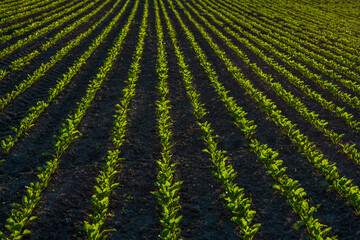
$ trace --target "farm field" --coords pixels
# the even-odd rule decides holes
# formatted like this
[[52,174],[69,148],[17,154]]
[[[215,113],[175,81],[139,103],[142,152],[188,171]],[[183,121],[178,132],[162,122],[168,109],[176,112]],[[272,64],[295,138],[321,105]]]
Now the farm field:
[[360,1],[336,0],[115,0],[1,0],[0,8],[0,239],[159,239],[360,239]]

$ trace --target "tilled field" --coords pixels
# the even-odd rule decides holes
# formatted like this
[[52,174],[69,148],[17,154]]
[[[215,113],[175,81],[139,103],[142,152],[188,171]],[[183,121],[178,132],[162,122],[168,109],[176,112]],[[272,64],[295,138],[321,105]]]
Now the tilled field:
[[360,239],[360,154],[359,150],[360,110],[360,30],[359,15],[360,3],[347,0],[256,1],[206,0],[3,0],[0,4],[0,210],[0,239],[101,239],[106,236],[113,239]]

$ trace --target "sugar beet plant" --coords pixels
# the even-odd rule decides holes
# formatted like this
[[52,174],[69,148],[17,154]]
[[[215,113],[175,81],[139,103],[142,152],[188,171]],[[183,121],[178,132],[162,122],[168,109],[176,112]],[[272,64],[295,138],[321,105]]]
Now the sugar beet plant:
[[244,61],[257,76],[270,86],[272,90],[293,108],[311,124],[320,131],[327,137],[336,145],[342,148],[342,151],[358,164],[360,164],[360,155],[357,150],[355,144],[343,143],[341,140],[344,134],[338,134],[334,130],[330,130],[325,126],[329,124],[326,120],[320,119],[319,115],[314,112],[310,112],[306,106],[302,102],[299,98],[295,97],[291,92],[284,89],[280,83],[275,83],[271,75],[265,73],[258,67],[256,63],[252,63],[248,57],[228,38],[222,34],[219,30],[208,22],[204,17],[200,16],[199,12],[192,7],[188,3],[188,5],[203,22],[223,40],[226,44],[230,48]]
[[86,6],[79,9],[75,12],[62,18],[61,19],[54,22],[49,25],[37,30],[33,33],[23,39],[19,39],[16,43],[12,44],[9,46],[0,51],[0,59],[2,59],[15,51],[25,46],[49,32],[59,27],[74,18],[80,14],[84,13],[87,10],[100,1],[98,0],[97,0],[86,5]]
[[[117,106],[117,113],[115,116],[115,125],[112,137],[112,141],[114,149],[109,151],[104,164],[102,170],[96,179],[98,185],[94,187],[95,193],[91,199],[93,213],[87,215],[91,221],[84,221],[83,229],[89,239],[94,240],[103,239],[107,237],[106,233],[110,231],[115,231],[115,229],[101,229],[105,222],[108,212],[109,199],[112,192],[120,183],[115,183],[115,179],[120,163],[120,149],[125,139],[125,135],[127,122],[127,117],[130,110],[130,104],[132,99],[135,95],[135,89],[138,78],[141,71],[140,65],[140,61],[142,57],[145,37],[146,37],[148,16],[148,1],[145,2],[143,18],[138,37],[138,43],[133,58],[133,62],[128,73],[128,79],[126,82],[126,87],[122,90],[123,96],[120,103]],[[140,1],[137,1],[134,9],[136,9]],[[131,18],[132,19],[136,11],[133,11]],[[131,20],[127,23],[130,24]]]
[[167,96],[169,92],[167,81],[168,75],[167,76],[168,71],[163,30],[160,19],[158,2],[155,0],[156,20],[156,30],[158,38],[158,43],[157,66],[156,71],[157,71],[159,99],[157,101],[157,108],[156,112],[158,124],[158,134],[160,137],[160,142],[162,146],[161,159],[157,161],[159,168],[157,175],[157,181],[155,184],[158,188],[158,190],[152,193],[157,196],[159,204],[162,210],[160,222],[163,228],[159,236],[162,239],[172,240],[179,239],[181,230],[178,226],[181,220],[182,216],[178,216],[178,212],[180,209],[179,199],[180,200],[179,192],[182,182],[174,180],[175,165],[172,161],[172,156],[171,151],[173,146],[171,142],[172,133],[171,129],[172,125],[172,121],[169,113],[171,106]]
[[[234,121],[234,123],[251,142],[249,144],[252,150],[264,164],[268,170],[268,174],[272,176],[280,185],[274,185],[273,187],[286,197],[289,204],[299,216],[301,220],[295,224],[298,226],[305,225],[308,231],[312,237],[320,239],[336,239],[336,237],[325,237],[331,229],[325,225],[320,223],[313,215],[316,211],[316,207],[309,207],[309,200],[305,198],[306,192],[298,185],[298,181],[292,179],[285,174],[286,168],[282,167],[282,160],[275,159],[278,155],[278,153],[267,147],[267,145],[260,144],[253,136],[253,134],[249,135],[248,129],[255,129],[256,125],[253,124],[253,121],[250,121],[245,118],[246,114],[242,108],[238,107],[233,98],[228,96],[229,91],[227,91],[218,80],[216,72],[212,69],[211,65],[207,60],[207,58],[202,50],[196,42],[192,34],[182,21],[175,9],[173,7],[173,10],[186,34],[200,62],[211,81],[211,83],[221,100],[229,111]],[[243,127],[243,122],[247,122],[247,128]],[[179,3],[182,8],[183,6]]]
[[[62,29],[54,36],[49,39],[43,44],[41,45],[40,49],[36,49],[26,55],[16,59],[12,61],[9,65],[7,69],[0,69],[0,80],[6,77],[10,73],[12,73],[21,69],[25,66],[29,64],[35,57],[39,56],[41,52],[48,50],[49,48],[53,46],[64,37],[79,27],[80,25],[85,23],[107,5],[110,1],[105,1],[99,6],[88,14],[80,18],[70,25]],[[114,6],[119,4],[114,4],[110,11],[107,12],[106,17],[114,10]],[[98,26],[98,23],[93,24]],[[105,19],[103,16],[101,19]]]
[[[86,181],[75,182],[85,185],[78,190],[79,196],[89,209],[77,209],[74,212],[86,213],[81,218],[59,219],[61,227],[67,225],[60,237],[70,232],[85,239],[119,238],[125,230],[134,231],[134,237],[145,229],[154,228],[143,237],[175,240],[197,235],[198,219],[211,215],[203,206],[195,213],[191,207],[193,189],[186,191],[193,178],[201,184],[202,176],[190,170],[189,175],[180,172],[174,153],[178,141],[183,141],[174,134],[173,117],[182,115],[186,110],[192,113],[199,136],[191,136],[198,146],[185,146],[184,157],[201,148],[208,159],[205,171],[211,171],[220,188],[220,196],[213,199],[202,199],[201,205],[221,201],[224,215],[207,219],[200,224],[219,233],[231,228],[240,239],[268,238],[268,228],[272,228],[271,237],[282,238],[268,218],[272,212],[268,212],[269,200],[260,192],[265,189],[278,197],[271,204],[289,205],[281,211],[291,210],[283,226],[291,224],[294,229],[289,234],[298,235],[301,239],[334,240],[346,236],[340,231],[348,226],[339,225],[343,220],[355,225],[360,213],[359,164],[360,152],[357,146],[360,132],[360,43],[358,16],[360,4],[355,1],[287,1],[287,0],[0,0],[0,122],[9,122],[11,126],[0,126],[0,193],[4,193],[2,215],[4,216],[0,240],[21,239],[32,233],[31,239],[55,228],[44,229],[44,225],[53,227],[54,221],[48,221],[48,213],[62,209],[61,205],[71,191],[70,188],[55,187],[61,194],[50,192],[55,177],[61,181],[83,177],[95,180],[91,191],[84,194]],[[104,153],[97,143],[97,152],[104,156],[96,174],[77,172],[72,176],[73,170],[61,171],[68,166],[66,152],[74,156],[93,155],[90,144],[95,143],[82,137],[83,128],[88,135],[94,125],[91,109],[96,105],[99,116],[104,108],[106,111],[114,109],[113,127]],[[138,105],[135,98],[155,101],[156,131],[143,125],[139,126],[145,137],[128,134],[131,116]],[[149,174],[143,175],[140,169],[132,169],[133,163],[123,160],[134,153],[125,149],[125,141],[136,145],[134,162],[141,158],[152,161],[151,172],[155,188],[144,192],[125,192],[126,186],[130,180],[149,181]],[[111,206],[117,195],[129,196],[124,204],[141,204],[145,200],[149,211],[140,211],[146,215],[136,216],[137,210],[123,216],[124,211]],[[180,81],[190,102],[189,109],[171,107],[179,94],[172,94],[170,83]],[[109,81],[122,81],[123,89],[110,89],[110,97],[119,96],[118,104],[108,106],[108,95],[103,85],[113,85]],[[256,171],[256,176],[263,177],[252,194],[252,184],[242,182],[238,174],[251,174]],[[117,71],[123,71],[116,65],[124,61],[129,63],[126,79],[117,79]],[[56,114],[58,107],[72,100],[78,101],[68,113]],[[26,160],[39,155],[47,147],[48,162],[36,163]],[[42,140],[34,138],[56,132],[52,143],[35,144]],[[134,178],[126,178],[129,181],[117,182],[121,169],[127,169]],[[203,96],[222,107],[211,108],[215,112],[208,114]],[[215,135],[214,121],[226,121],[219,124],[222,132],[232,131],[224,136]],[[234,162],[243,159],[235,154],[245,150],[254,161]],[[87,79],[80,79],[89,74],[86,70],[99,63],[100,67]],[[135,43],[131,59],[122,59],[122,55]],[[148,80],[157,80],[155,92],[149,92]],[[325,186],[311,188],[308,177]],[[212,225],[226,218],[232,226]],[[160,154],[153,154],[150,146],[159,145]],[[21,191],[24,179],[16,175],[32,178]],[[241,144],[227,137],[239,134]],[[47,206],[47,201],[55,196],[58,201]],[[88,160],[78,159],[75,164],[88,164]],[[180,79],[170,79],[169,76],[174,70],[180,74],[171,75]],[[310,168],[301,174],[306,160]],[[113,217],[119,214],[120,221],[111,223]],[[145,49],[156,49],[156,54],[147,53]],[[78,155],[78,146],[85,146],[84,151]],[[342,214],[329,219],[329,214]],[[355,226],[349,231],[358,234]],[[232,152],[223,151],[222,144]],[[340,202],[323,203],[335,199]],[[291,156],[285,156],[288,151],[293,151]],[[188,64],[194,64],[192,73]],[[128,238],[133,232],[125,231]],[[140,112],[147,111],[143,105]],[[118,224],[126,220],[126,225]]]
[[[22,204],[13,204],[16,208],[11,210],[11,215],[7,220],[6,228],[10,231],[10,235],[7,237],[4,233],[0,233],[1,238],[10,239],[20,239],[23,235],[31,233],[30,231],[24,228],[30,220],[35,219],[35,216],[30,216],[38,203],[41,199],[41,192],[47,187],[52,175],[56,170],[60,161],[61,156],[74,141],[81,135],[77,128],[97,93],[106,79],[106,75],[110,70],[112,65],[123,46],[124,42],[137,9],[138,4],[136,4],[133,9],[126,26],[124,26],[117,39],[115,40],[114,45],[109,51],[105,62],[94,79],[90,83],[86,92],[86,94],[79,103],[73,114],[69,116],[63,124],[58,135],[54,136],[55,140],[54,147],[55,152],[53,161],[48,161],[46,166],[37,168],[41,172],[37,175],[40,181],[33,183],[31,182],[29,187],[27,187],[27,194],[22,199]],[[122,12],[118,12],[118,16],[121,16]]]
[[[300,89],[305,94],[320,104],[324,108],[336,115],[348,125],[357,132],[360,130],[360,122],[355,119],[353,115],[345,111],[345,108],[341,108],[337,106],[331,101],[327,99],[321,94],[314,90],[302,80],[287,69],[273,58],[268,56],[260,49],[252,44],[249,39],[253,41],[266,50],[268,50],[280,59],[286,59],[285,63],[294,66],[307,76],[313,80],[319,79],[316,75],[305,69],[294,61],[290,59],[290,55],[286,55],[277,50],[268,43],[244,30],[240,27],[240,23],[251,29],[252,26],[239,20],[242,19],[240,15],[233,15],[231,11],[225,10],[218,5],[208,4],[202,10],[206,10],[205,14],[210,17],[213,21],[223,27],[225,23],[234,27],[238,32],[247,37],[248,38],[242,37],[236,32],[232,30],[228,27],[224,27],[225,32],[229,34],[246,47],[262,59],[287,80],[296,87]],[[327,84],[326,81],[319,81],[318,84]],[[214,16],[218,16],[222,21],[217,20]],[[200,1],[198,2],[202,3],[204,2]]]
[[[290,120],[283,116],[280,110],[278,110],[276,105],[260,91],[255,88],[250,81],[244,78],[241,72],[226,55],[205,31],[193,18],[186,10],[184,12],[192,23],[198,28],[205,39],[209,43],[211,47],[227,67],[228,71],[233,75],[236,80],[251,98],[255,100],[259,106],[259,108],[267,114],[270,120],[274,122],[280,129],[283,133],[287,135],[294,144],[305,157],[312,163],[314,167],[320,171],[328,183],[330,188],[336,191],[341,196],[346,199],[348,204],[352,206],[356,214],[360,214],[360,191],[358,186],[352,184],[352,180],[347,179],[345,176],[340,177],[335,164],[330,164],[329,162],[319,150],[316,150],[316,145],[307,139],[309,138],[299,132],[301,131],[296,128],[296,124],[292,124]],[[184,8],[181,3],[178,2],[181,6],[183,10]],[[179,21],[182,20],[178,16]],[[190,41],[193,37],[189,37]]]
[[[15,131],[15,135],[10,135],[3,140],[1,140],[1,148],[4,153],[8,153],[15,144],[21,137],[25,135],[28,130],[32,127],[41,114],[63,91],[66,87],[71,81],[74,76],[80,71],[82,66],[86,64],[88,59],[106,38],[126,9],[127,5],[129,4],[129,0],[125,4],[120,12],[103,32],[94,40],[92,44],[86,52],[69,68],[67,73],[63,75],[63,78],[59,80],[56,86],[48,91],[49,95],[47,101],[38,101],[36,106],[30,108],[28,113],[21,121],[18,127],[11,127]],[[106,14],[96,23],[88,30],[94,29],[106,19],[112,11],[110,11]],[[120,2],[119,0],[113,6],[112,10],[116,8]]]
[[165,18],[168,30],[174,46],[181,74],[185,84],[186,90],[192,105],[194,115],[198,120],[198,124],[203,133],[202,138],[206,147],[203,151],[209,154],[212,162],[216,168],[216,172],[213,173],[221,183],[225,190],[222,196],[226,202],[225,205],[233,214],[232,220],[240,227],[240,237],[244,239],[252,239],[262,224],[253,224],[252,222],[257,211],[250,210],[251,204],[251,199],[245,197],[244,189],[239,187],[234,181],[236,174],[232,166],[228,162],[228,158],[225,151],[219,150],[217,146],[218,142],[216,140],[217,136],[213,136],[213,130],[208,122],[204,121],[203,118],[207,112],[200,101],[200,96],[193,85],[192,81],[193,77],[186,64],[182,53],[178,45],[175,31],[170,20],[167,12],[162,1],[160,1]]

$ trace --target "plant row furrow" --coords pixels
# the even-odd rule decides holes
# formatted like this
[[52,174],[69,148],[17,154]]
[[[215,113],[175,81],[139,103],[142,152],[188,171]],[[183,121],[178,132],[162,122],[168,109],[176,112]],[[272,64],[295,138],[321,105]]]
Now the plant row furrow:
[[[275,83],[271,75],[264,73],[261,68],[258,67],[256,63],[252,63],[248,57],[229,39],[225,36],[215,27],[208,22],[205,18],[200,15],[198,11],[188,4],[187,5],[205,24],[207,26],[221,38],[224,43],[236,53],[250,68],[255,74],[267,84],[270,85],[271,89],[280,97],[291,107],[297,111],[304,119],[320,131],[328,138],[332,141],[334,145],[338,146],[342,151],[345,154],[357,164],[360,165],[360,154],[356,148],[356,144],[345,143],[345,142],[341,140],[344,134],[337,134],[334,130],[330,130],[325,126],[329,124],[326,120],[320,118],[318,114],[314,112],[310,112],[309,110],[301,100],[293,95],[292,93],[284,89],[280,83]],[[204,8],[202,12],[205,12]]]
[[158,2],[155,0],[156,32],[158,37],[158,41],[157,45],[158,49],[156,70],[159,83],[157,87],[159,96],[159,98],[156,103],[157,107],[156,111],[158,126],[158,133],[162,147],[161,154],[161,159],[157,161],[159,169],[157,173],[157,180],[155,184],[158,189],[153,194],[157,196],[158,202],[161,208],[161,217],[160,222],[162,226],[162,230],[159,236],[161,239],[172,240],[179,239],[181,230],[178,226],[183,216],[178,216],[178,213],[181,207],[179,203],[180,197],[179,192],[182,182],[174,180],[175,165],[172,161],[172,150],[173,144],[171,143],[172,139],[172,121],[170,114],[171,105],[168,96],[169,91],[167,82],[168,76],[168,63],[166,58],[167,54],[166,55],[163,30],[160,19]]
[[[101,19],[91,26],[87,31],[80,34],[74,39],[68,42],[66,46],[61,49],[57,51],[55,55],[51,56],[50,61],[46,63],[42,63],[40,67],[36,70],[24,80],[17,85],[16,85],[14,90],[9,93],[6,93],[0,100],[0,111],[6,106],[29,88],[43,76],[58,62],[62,59],[73,49],[81,43],[84,39],[90,35],[105,18],[101,18]],[[96,0],[99,1],[101,0]]]
[[[70,82],[73,77],[80,71],[82,66],[86,64],[88,59],[106,38],[114,25],[119,18],[116,18],[105,30],[95,39],[93,41],[88,50],[80,57],[76,61],[73,66],[69,67],[68,71],[58,82],[56,86],[48,91],[49,95],[47,101],[38,101],[36,106],[32,107],[28,110],[29,113],[21,120],[18,127],[12,127],[15,133],[14,135],[10,135],[1,141],[0,147],[3,153],[8,153],[14,146],[17,141],[26,134],[29,129],[34,125],[36,121],[39,117],[56,98],[62,93],[65,88]],[[117,1],[110,10],[110,11],[101,18],[98,23],[103,22],[113,11],[118,5],[121,0],[117,0]],[[125,10],[130,0],[127,0],[124,6],[120,12],[119,16],[121,16]],[[105,4],[110,0],[103,2]]]
[[[144,41],[146,35],[148,12],[148,1],[145,2],[143,18],[138,37],[138,43],[133,58],[133,62],[128,73],[128,79],[126,82],[126,86],[122,91],[123,95],[120,104],[118,104],[114,123],[115,127],[112,136],[113,150],[108,151],[103,167],[96,179],[98,185],[94,186],[95,193],[91,199],[93,213],[87,215],[92,222],[84,221],[83,229],[90,240],[102,239],[107,237],[106,233],[112,231],[117,231],[114,229],[109,229],[101,230],[104,224],[107,216],[110,195],[119,184],[120,183],[115,183],[115,178],[119,171],[118,172],[120,157],[120,149],[125,139],[125,135],[127,123],[127,117],[130,110],[129,106],[131,101],[135,94],[135,89],[138,78],[141,71],[139,63],[142,57]],[[133,19],[133,18],[140,0],[137,0],[132,14],[129,19]],[[124,28],[129,28],[131,21],[128,21],[128,25]]]
[[[251,44],[249,40],[245,38],[241,37],[235,32],[225,27],[224,30],[251,51],[263,60],[272,67],[280,74],[291,83],[299,89],[305,94],[312,99],[319,103],[325,109],[336,115],[356,132],[360,131],[360,122],[355,119],[353,115],[345,111],[345,108],[341,108],[335,105],[333,102],[326,99],[320,94],[312,89],[309,85],[306,85],[304,81],[299,78],[295,76],[283,66],[276,61],[271,57],[269,57],[258,48]],[[235,23],[231,20],[225,16],[225,11],[217,9],[217,11],[212,7],[205,5],[206,9],[219,17],[228,24],[235,25]],[[258,44],[263,47],[270,46],[266,43],[256,38],[251,35],[248,35],[249,38],[254,40]],[[217,20],[210,14],[206,14],[215,22],[222,26],[223,22]],[[239,28],[237,29],[240,33],[245,34],[245,32]],[[228,16],[233,17],[230,12],[226,12]],[[201,0],[198,2],[202,3]]]
[[[76,29],[80,25],[85,23],[92,17],[96,14],[100,12],[100,10],[110,1],[104,1],[101,5],[88,14],[82,17],[70,25],[63,29],[59,32],[53,37],[47,40],[40,48],[40,50],[35,50],[30,53],[11,62],[7,69],[1,69],[0,72],[0,80],[2,79],[10,73],[21,69],[25,66],[29,64],[33,59],[39,55],[40,55],[41,51],[43,52],[47,50],[68,34]],[[96,22],[95,25],[97,24]]]
[[32,31],[36,28],[40,27],[45,24],[52,21],[56,21],[56,19],[62,18],[62,17],[85,4],[85,2],[80,2],[70,7],[68,7],[59,12],[55,13],[53,13],[49,16],[40,20],[41,21],[34,22],[30,25],[26,25],[24,28],[14,30],[12,33],[7,35],[3,34],[0,37],[0,42],[1,44],[5,43],[13,38],[21,36],[27,33]]
[[55,29],[60,27],[67,22],[78,16],[86,11],[100,1],[100,0],[93,1],[88,4],[85,4],[89,2],[91,0],[85,0],[81,3],[84,3],[85,7],[81,8],[75,12],[60,19],[54,22],[49,25],[37,30],[25,38],[21,39],[20,39],[15,43],[11,45],[0,51],[0,59],[2,59],[17,50],[25,46],[44,35],[50,32]]
[[200,96],[193,85],[193,77],[185,61],[184,56],[178,45],[175,29],[173,27],[163,2],[160,0],[161,7],[163,11],[171,40],[175,49],[175,52],[182,77],[185,84],[186,91],[190,99],[193,109],[193,114],[197,119],[197,123],[203,132],[202,139],[204,140],[206,147],[203,151],[209,154],[216,169],[215,175],[222,184],[225,189],[225,193],[221,194],[226,202],[225,206],[233,213],[232,221],[233,221],[240,227],[240,237],[244,239],[252,239],[262,224],[253,224],[252,221],[256,213],[254,210],[250,210],[251,204],[251,199],[245,197],[244,189],[239,187],[236,183],[233,182],[236,176],[233,167],[228,162],[227,152],[218,149],[217,145],[216,136],[213,135],[213,130],[208,122],[204,121],[203,118],[207,112],[200,101]]
[[[260,91],[255,88],[254,87],[249,80],[245,79],[239,68],[238,69],[226,55],[205,31],[193,18],[186,9],[182,6],[184,13],[200,32],[213,50],[224,63],[235,79],[246,92],[268,116],[270,120],[274,122],[280,129],[283,133],[287,135],[292,142],[298,147],[299,151],[305,155],[309,161],[313,164],[315,168],[319,169],[331,188],[333,189],[349,203],[353,208],[356,214],[360,214],[360,191],[358,186],[352,184],[352,180],[350,180],[345,177],[340,177],[335,164],[330,164],[329,162],[319,150],[315,150],[317,146],[312,142],[308,140],[308,137],[300,133],[295,124],[292,124],[291,121],[281,114],[281,112],[273,102]],[[177,18],[181,21],[180,17]]]
[[[246,112],[240,107],[236,103],[233,98],[228,96],[228,91],[223,87],[219,81],[216,73],[211,66],[202,50],[198,45],[194,39],[194,37],[182,22],[184,30],[196,53],[198,58],[211,81],[211,85],[214,87],[216,92],[234,120],[234,123],[250,141],[250,148],[264,164],[268,170],[268,174],[272,176],[281,185],[276,185],[273,187],[282,193],[290,203],[290,205],[299,216],[303,224],[307,227],[308,231],[313,238],[323,239],[331,229],[323,224],[319,223],[319,220],[314,218],[313,215],[316,210],[316,207],[309,207],[309,200],[305,198],[306,194],[303,188],[300,188],[297,180],[294,180],[285,174],[286,168],[281,168],[282,160],[277,160],[278,153],[265,145],[259,143],[257,139],[253,137],[254,130],[256,126],[250,121],[245,118]],[[177,12],[174,14],[180,19]],[[178,1],[181,8],[183,7]],[[336,237],[331,238],[336,240]]]
[[[73,142],[81,135],[77,128],[91,104],[96,94],[102,88],[102,83],[106,80],[106,76],[123,47],[124,42],[137,9],[138,3],[133,8],[132,13],[128,19],[127,23],[123,28],[111,49],[108,50],[108,56],[94,79],[89,84],[85,95],[78,104],[78,106],[70,116],[63,123],[58,135],[54,136],[55,140],[54,147],[55,152],[53,160],[47,162],[45,167],[40,167],[37,169],[41,172],[37,175],[39,181],[35,183],[31,182],[27,188],[26,195],[23,196],[22,200],[22,204],[13,204],[17,208],[11,210],[11,215],[7,220],[6,228],[11,232],[8,238],[4,233],[0,232],[0,239],[20,239],[23,235],[31,233],[26,229],[24,230],[28,222],[33,220],[37,217],[31,215],[33,211],[41,199],[41,193],[47,186],[53,174],[56,170],[60,161],[62,155]],[[116,21],[112,21],[112,24],[106,28],[111,28],[116,25]],[[121,12],[113,19],[117,20],[121,16],[123,12]]]

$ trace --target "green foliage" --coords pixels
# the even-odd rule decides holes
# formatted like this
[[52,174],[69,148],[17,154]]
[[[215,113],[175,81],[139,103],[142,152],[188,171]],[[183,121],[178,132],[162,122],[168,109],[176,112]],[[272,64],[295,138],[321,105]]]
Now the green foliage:
[[[91,201],[93,213],[88,215],[91,221],[92,222],[85,221],[83,226],[81,228],[87,236],[87,238],[92,240],[105,239],[108,237],[107,232],[116,231],[115,229],[107,229],[100,231],[105,222],[107,215],[109,203],[109,196],[119,185],[119,183],[115,183],[115,178],[118,173],[119,161],[123,159],[119,158],[120,152],[119,148],[120,148],[124,140],[127,122],[127,116],[129,109],[129,105],[132,98],[135,94],[135,88],[140,68],[139,62],[142,56],[144,41],[146,35],[148,12],[148,1],[146,1],[143,18],[139,33],[139,41],[134,55],[133,56],[133,62],[128,73],[127,85],[123,90],[123,96],[120,102],[117,106],[118,110],[115,116],[114,129],[112,138],[113,144],[116,149],[108,152],[103,168],[98,177],[96,178],[97,184],[94,188],[95,193],[92,197]],[[96,86],[97,90],[100,86],[102,81],[106,79],[106,75],[122,48],[124,40],[130,29],[130,26],[138,9],[139,1],[136,1],[135,5],[128,19],[127,23],[123,28],[115,42],[113,48],[109,50],[107,59],[104,64],[100,69],[94,82],[101,81]],[[118,16],[120,17],[129,2],[129,0]],[[94,95],[96,91],[88,91]]]

